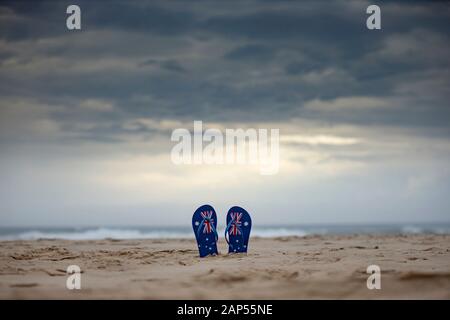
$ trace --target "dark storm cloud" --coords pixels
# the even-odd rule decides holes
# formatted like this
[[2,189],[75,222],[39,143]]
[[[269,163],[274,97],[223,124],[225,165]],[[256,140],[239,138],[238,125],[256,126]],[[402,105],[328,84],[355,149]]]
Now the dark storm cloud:
[[[236,121],[283,121],[296,117],[335,123],[405,126],[449,126],[450,114],[448,109],[449,61],[449,10],[444,3],[428,4],[390,1],[382,6],[382,31],[368,31],[365,26],[365,3],[339,1],[285,2],[249,1],[242,4],[242,10],[237,10],[235,3],[215,6],[194,2],[189,5],[184,2],[78,2],[82,8],[82,31],[71,33],[65,29],[65,8],[68,2],[4,2],[0,11],[0,39],[4,39],[1,48],[0,94],[5,97],[30,98],[57,106],[50,114],[65,130],[76,131],[78,127],[70,124],[94,119],[99,127],[91,129],[88,136],[106,139],[114,133],[123,134],[122,122],[138,117],[165,119],[194,119]],[[378,109],[347,108],[330,111],[303,108],[309,102],[316,99],[330,104],[341,97],[397,98],[395,106]],[[111,100],[115,107],[106,113],[79,107],[87,99]]]
[[[364,35],[364,31],[359,28],[360,24],[365,21],[364,16],[359,19],[346,18],[332,13],[327,10],[319,10],[312,15],[300,12],[280,11],[276,10],[267,10],[260,12],[246,15],[213,17],[204,22],[204,27],[209,30],[231,37],[242,37],[256,39],[261,39],[275,41],[285,39],[311,39],[336,41],[336,35],[342,35],[342,40],[346,41],[353,40]],[[350,37],[344,37],[343,35],[350,35]]]
[[322,64],[317,61],[311,61],[310,63],[300,62],[291,62],[287,64],[286,65],[284,69],[287,75],[296,75],[303,74],[311,72],[315,70],[323,70],[326,65]]
[[246,45],[238,47],[227,53],[225,56],[226,59],[235,60],[239,61],[240,60],[260,60],[258,61],[264,60],[268,60],[274,57],[275,49],[270,47],[254,44],[252,45]]
[[48,2],[42,1],[5,1],[0,4],[0,39],[4,39],[8,41],[16,41],[61,35],[66,32],[65,23],[66,16],[60,14],[65,12],[66,6],[61,2],[52,1]]
[[183,67],[181,63],[174,59],[163,60],[159,61],[155,59],[149,59],[142,62],[138,63],[138,67],[154,66],[158,66],[159,68],[174,72],[185,73],[186,69]]
[[[83,8],[82,17],[85,28],[126,30],[131,31],[169,35],[188,32],[193,28],[194,17],[189,11],[169,9],[154,5],[150,2],[143,4],[133,1],[111,1],[107,3],[100,1],[77,1],[77,5]],[[65,34],[67,30],[65,25],[66,17],[65,13],[67,6],[74,3],[70,1],[7,1],[2,3],[0,12],[4,18],[1,22],[0,37],[13,41],[61,35]]]
[[134,31],[148,33],[155,33],[169,36],[189,32],[194,26],[194,16],[190,11],[174,9],[166,9],[162,7],[150,5],[146,5],[140,6],[135,3],[119,2],[116,1],[95,11],[92,15],[88,15],[88,19],[96,26],[102,28],[110,28],[122,30]]

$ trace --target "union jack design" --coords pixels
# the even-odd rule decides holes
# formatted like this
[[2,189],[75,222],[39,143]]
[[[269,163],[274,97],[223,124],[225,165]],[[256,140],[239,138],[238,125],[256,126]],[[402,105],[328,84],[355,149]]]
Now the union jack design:
[[212,211],[203,211],[202,213],[201,211],[201,215],[204,220],[204,226],[203,233],[211,233],[212,231],[212,224],[214,223],[214,219],[212,217]]
[[241,213],[235,212],[237,213],[230,213],[230,215],[232,219],[232,223],[230,233],[232,235],[240,235],[241,233],[240,228],[242,223],[241,222],[242,213]]

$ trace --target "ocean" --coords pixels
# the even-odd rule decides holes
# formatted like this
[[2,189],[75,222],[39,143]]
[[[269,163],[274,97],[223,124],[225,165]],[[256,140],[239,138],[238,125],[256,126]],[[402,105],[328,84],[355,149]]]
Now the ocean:
[[[0,227],[0,240],[25,240],[48,239],[87,240],[112,239],[152,239],[161,238],[165,239],[188,238],[193,238],[194,234],[190,227],[160,227],[148,226],[110,227],[104,226],[102,227]],[[359,234],[419,234],[423,233],[434,234],[450,234],[450,223],[438,223],[434,224],[405,224],[331,225],[263,226],[254,226],[250,236],[265,237],[303,236],[312,235],[318,235]],[[219,235],[222,237],[224,233],[224,229],[218,229]]]

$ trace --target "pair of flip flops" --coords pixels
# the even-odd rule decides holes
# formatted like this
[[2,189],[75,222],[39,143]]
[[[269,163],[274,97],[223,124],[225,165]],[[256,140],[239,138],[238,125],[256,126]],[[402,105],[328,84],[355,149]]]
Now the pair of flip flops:
[[[200,257],[204,257],[210,255],[214,255],[218,254],[217,245],[218,238],[217,227],[217,215],[213,207],[209,205],[203,205],[194,212],[192,219],[192,224],[197,242]],[[246,253],[248,248],[248,244],[252,223],[249,213],[244,209],[235,205],[234,207],[230,208],[227,214],[226,219],[225,239],[229,246],[228,253]]]

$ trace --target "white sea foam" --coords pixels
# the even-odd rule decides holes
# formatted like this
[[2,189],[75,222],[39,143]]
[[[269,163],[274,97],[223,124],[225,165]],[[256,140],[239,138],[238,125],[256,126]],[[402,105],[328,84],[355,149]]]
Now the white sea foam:
[[407,225],[402,228],[402,233],[413,234],[419,234],[423,232],[423,229],[419,227],[411,225]]
[[[87,240],[116,239],[169,239],[192,238],[194,237],[191,227],[175,228],[163,227],[159,228],[155,227],[147,227],[137,228],[129,227],[125,228],[103,227],[97,228],[84,228],[72,229],[64,228],[18,228],[14,229],[0,228],[0,240],[25,240],[48,239]],[[450,225],[445,224],[441,225],[423,225],[371,226],[328,226],[324,227],[316,226],[288,227],[255,227],[254,225],[250,236],[268,238],[269,237],[304,236],[314,234],[355,234],[359,233],[366,234],[418,234],[422,233],[445,234],[450,234]],[[223,240],[224,232],[223,228],[218,228],[219,238]]]
[[144,231],[133,229],[98,228],[96,229],[92,229],[77,231],[67,231],[63,232],[55,231],[29,231],[13,234],[4,235],[0,236],[0,240],[25,240],[48,239],[86,240],[113,239],[155,239],[160,238],[164,239],[177,238],[186,238],[191,237],[191,232],[180,232],[168,230],[160,230],[162,231],[154,230]]
[[[194,237],[191,229],[148,229],[150,230],[128,228],[124,229],[114,228],[94,228],[92,229],[63,231],[53,230],[31,230],[0,235],[0,240],[26,240],[49,239],[85,240],[116,239],[169,239],[190,238]],[[309,233],[301,229],[279,228],[254,228],[251,233],[252,236],[263,237],[298,236],[304,236]],[[224,229],[218,229],[219,236],[224,235]]]

